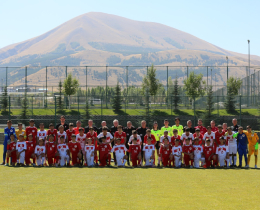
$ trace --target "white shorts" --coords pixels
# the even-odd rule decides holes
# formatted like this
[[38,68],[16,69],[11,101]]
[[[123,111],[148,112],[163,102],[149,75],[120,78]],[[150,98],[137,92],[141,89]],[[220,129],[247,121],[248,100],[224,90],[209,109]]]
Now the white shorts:
[[237,154],[237,144],[229,144],[228,146],[229,150],[229,154]]
[[226,154],[224,155],[223,153],[222,155],[218,155],[218,160],[221,167],[225,166]]

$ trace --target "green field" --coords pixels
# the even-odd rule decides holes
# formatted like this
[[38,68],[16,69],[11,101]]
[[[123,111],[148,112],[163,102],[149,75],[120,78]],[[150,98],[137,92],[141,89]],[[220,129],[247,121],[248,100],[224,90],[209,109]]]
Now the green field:
[[[0,209],[106,209],[260,209],[258,193],[259,187],[258,179],[260,171],[253,169],[182,169],[158,168],[140,168],[136,169],[128,168],[50,168],[35,168],[31,167],[25,168],[19,168],[0,166]],[[0,159],[2,163],[2,152]],[[0,146],[0,151],[2,151],[2,146]],[[251,167],[254,164],[252,160]]]

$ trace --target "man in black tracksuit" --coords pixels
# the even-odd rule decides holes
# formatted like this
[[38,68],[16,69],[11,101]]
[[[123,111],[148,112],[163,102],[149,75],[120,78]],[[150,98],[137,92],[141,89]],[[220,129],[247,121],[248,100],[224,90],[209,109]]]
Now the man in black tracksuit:
[[[113,126],[111,127],[110,132],[114,138],[115,133],[118,129],[117,130],[118,124],[119,123],[117,119],[116,118],[113,122]],[[113,156],[115,164],[116,165],[117,165],[115,152],[114,151]],[[115,145],[114,141],[111,143],[113,149],[114,143]]]
[[[144,120],[142,121],[141,122],[141,127],[139,127],[136,129],[138,136],[139,134],[142,140],[141,151],[143,150],[143,148],[144,136],[146,135],[146,131],[148,128],[146,126],[146,121]],[[142,162],[143,160],[143,153],[142,151],[141,153],[142,157]]]
[[[125,145],[128,150],[129,148],[129,147],[128,143],[129,139],[132,134],[132,131],[135,130],[136,130],[134,126],[133,127],[131,121],[128,121],[127,123],[127,127],[124,128],[124,132],[126,133],[126,141]],[[130,165],[129,158],[129,152],[127,152],[128,160],[127,159],[128,165]]]

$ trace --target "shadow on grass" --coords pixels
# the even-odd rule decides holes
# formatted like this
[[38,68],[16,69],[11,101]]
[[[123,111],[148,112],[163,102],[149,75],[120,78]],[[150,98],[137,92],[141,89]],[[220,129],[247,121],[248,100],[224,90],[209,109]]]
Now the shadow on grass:
[[152,115],[157,116],[168,116],[168,113],[164,111],[157,110],[153,110],[155,111],[152,111]]
[[119,111],[113,110],[116,115],[129,115],[129,114],[122,110],[117,110]]
[[181,110],[173,110],[173,114],[178,115],[190,115],[186,112]]

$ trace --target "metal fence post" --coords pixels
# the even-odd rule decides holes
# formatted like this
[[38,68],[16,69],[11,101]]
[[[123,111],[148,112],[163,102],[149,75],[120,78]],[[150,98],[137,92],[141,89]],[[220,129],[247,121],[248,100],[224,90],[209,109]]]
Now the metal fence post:
[[87,69],[88,67],[86,65],[86,97],[88,93],[87,86]]
[[[55,98],[55,121],[54,126],[56,127],[57,118],[56,107],[56,96],[54,96]],[[61,97],[61,96],[60,95],[60,97]]]
[[193,96],[193,100],[194,110],[194,124],[195,126],[196,116],[195,103],[195,96]]
[[217,105],[218,117],[219,119],[219,96],[217,96]]
[[240,93],[240,124],[242,127],[241,120],[242,120],[241,117],[241,97],[242,97]]
[[170,103],[171,113],[171,117],[173,117],[172,114],[173,116],[172,109],[172,96],[170,96]]
[[80,120],[80,116],[79,105],[79,95],[78,97],[78,120]]
[[126,84],[127,92],[126,90],[127,93],[127,97],[128,95],[128,66],[126,66]]
[[10,94],[9,97],[9,103],[8,101],[9,107],[9,109],[8,116],[9,114],[8,118],[10,121],[10,105],[11,107],[10,98]]
[[47,65],[46,67],[46,84],[45,97],[46,97],[45,102],[45,108],[47,108]]
[[33,97],[35,96],[32,96],[32,117],[33,115]]
[[106,108],[108,108],[107,105],[107,65],[106,68]]
[[103,94],[101,96],[101,122],[102,120],[103,110],[102,106]]
[[208,65],[207,67],[207,90],[208,88]]
[[[169,97],[168,90],[168,65],[167,68],[167,101],[168,99],[168,95]],[[168,104],[168,101],[167,102]]]
[[8,85],[8,81],[7,83],[8,78],[7,74],[8,76],[8,67],[6,67],[6,88]]

